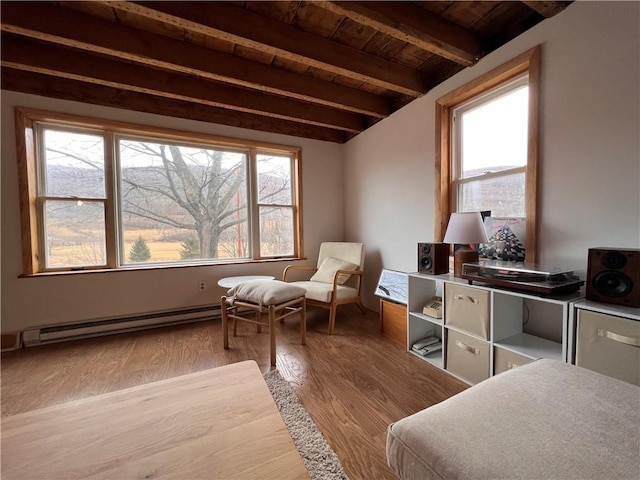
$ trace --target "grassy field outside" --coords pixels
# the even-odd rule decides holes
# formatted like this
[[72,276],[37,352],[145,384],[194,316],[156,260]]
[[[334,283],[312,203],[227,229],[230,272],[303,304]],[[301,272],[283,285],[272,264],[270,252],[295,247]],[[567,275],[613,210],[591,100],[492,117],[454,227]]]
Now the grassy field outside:
[[[81,265],[100,265],[105,263],[104,248],[104,232],[100,230],[90,230],[84,229],[80,231],[69,228],[58,227],[49,229],[50,237],[48,251],[48,263],[50,267],[57,267]],[[182,240],[175,240],[181,237],[188,238],[190,234],[183,230],[166,228],[161,230],[153,229],[127,230],[124,235],[124,249],[125,263],[129,261],[129,255],[133,244],[140,236],[144,239],[150,251],[151,256],[148,262],[173,262],[181,260],[180,252],[183,248]],[[220,249],[221,253],[226,250]]]
[[[87,226],[80,228],[75,228],[68,226],[48,225],[47,266],[51,268],[59,268],[79,266],[98,266],[106,264],[105,247],[105,234],[104,230]],[[182,229],[164,227],[160,229],[129,229],[124,232],[124,264],[131,263],[169,263],[182,261],[181,254],[184,248],[183,242],[195,236],[195,232]],[[237,239],[226,238],[226,242],[218,243],[218,258],[223,259],[239,258],[236,252],[247,252],[246,239],[238,244]],[[150,252],[150,258],[143,262],[129,262],[132,247],[139,238],[143,238]],[[261,247],[261,254],[266,255],[278,255],[283,250],[288,252],[288,246],[283,247],[280,242],[266,242]],[[241,253],[240,258],[245,258]]]

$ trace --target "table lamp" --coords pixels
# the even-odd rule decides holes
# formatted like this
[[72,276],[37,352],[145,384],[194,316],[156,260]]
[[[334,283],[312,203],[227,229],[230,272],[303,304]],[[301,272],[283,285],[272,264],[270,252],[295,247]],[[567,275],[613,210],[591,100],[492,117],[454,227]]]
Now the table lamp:
[[462,277],[462,267],[463,263],[472,263],[478,261],[478,252],[472,249],[469,244],[483,243],[487,243],[488,240],[480,212],[466,212],[462,213],[452,213],[447,228],[443,243],[462,244],[458,249],[454,251],[454,277]]

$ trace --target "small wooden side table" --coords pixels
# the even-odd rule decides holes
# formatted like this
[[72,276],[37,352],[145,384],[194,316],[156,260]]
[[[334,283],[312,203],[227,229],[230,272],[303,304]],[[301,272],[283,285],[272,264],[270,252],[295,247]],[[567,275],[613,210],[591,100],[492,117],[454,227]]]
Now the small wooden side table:
[[407,309],[406,305],[401,304],[380,299],[380,313],[381,333],[389,338],[393,341],[407,348]]

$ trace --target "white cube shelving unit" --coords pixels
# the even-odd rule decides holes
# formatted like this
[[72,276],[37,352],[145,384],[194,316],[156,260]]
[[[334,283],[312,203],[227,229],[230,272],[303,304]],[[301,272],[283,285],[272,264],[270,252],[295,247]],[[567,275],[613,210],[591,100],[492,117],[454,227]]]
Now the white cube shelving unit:
[[[495,349],[502,349],[527,361],[531,361],[540,358],[550,358],[568,362],[570,358],[569,322],[574,303],[580,301],[583,297],[582,292],[548,297],[521,291],[512,290],[481,284],[470,285],[467,280],[455,277],[450,274],[438,275],[428,275],[417,273],[410,273],[408,280],[407,343],[409,352],[429,363],[454,375],[468,383],[473,383],[460,374],[449,371],[447,367],[447,332],[454,331],[467,336],[479,345],[489,348],[489,361],[487,367],[487,378],[494,374],[496,367],[494,361]],[[488,291],[488,300],[489,330],[487,339],[469,332],[460,327],[448,324],[446,294],[447,289],[457,286],[464,286],[472,292]],[[443,350],[424,356],[420,355],[410,350],[413,343],[422,338],[431,330],[442,340]],[[441,320],[422,314],[423,306],[431,300],[433,296],[443,297],[443,314]],[[478,297],[487,298],[484,293]],[[473,317],[467,320],[473,322]]]

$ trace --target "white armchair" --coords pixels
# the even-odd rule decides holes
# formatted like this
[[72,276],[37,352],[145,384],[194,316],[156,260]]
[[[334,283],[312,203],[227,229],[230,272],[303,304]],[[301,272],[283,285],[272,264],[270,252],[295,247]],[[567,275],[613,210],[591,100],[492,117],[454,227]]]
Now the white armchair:
[[[326,242],[321,244],[317,263],[317,267],[299,266],[290,265],[286,267],[283,273],[283,281],[291,283],[306,289],[306,304],[329,309],[330,313],[328,333],[333,335],[337,306],[354,302],[363,314],[367,312],[361,300],[361,291],[363,276],[364,254],[364,247],[363,243],[339,242]],[[309,280],[301,281],[291,281],[291,273],[296,270],[309,273],[314,272]]]

